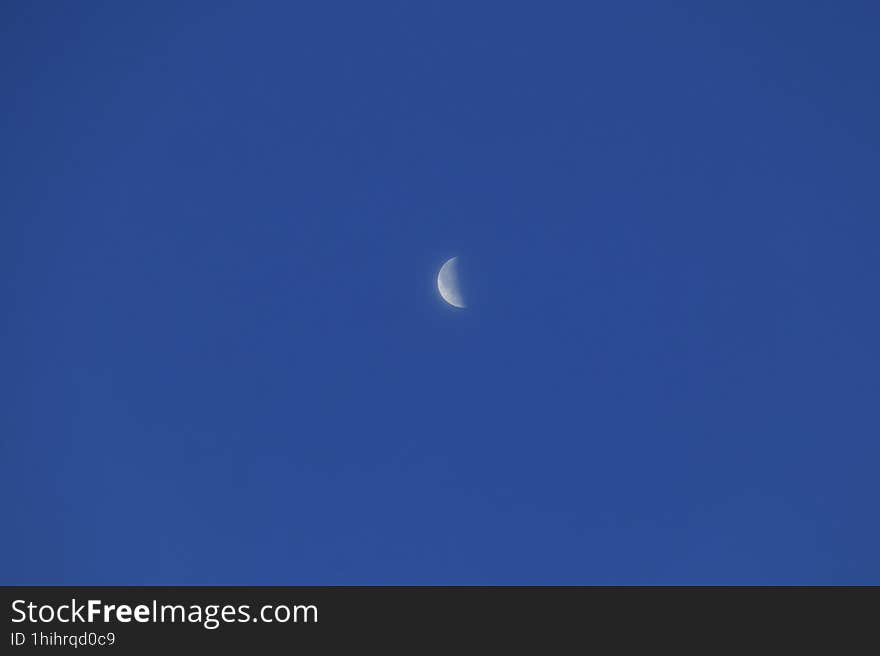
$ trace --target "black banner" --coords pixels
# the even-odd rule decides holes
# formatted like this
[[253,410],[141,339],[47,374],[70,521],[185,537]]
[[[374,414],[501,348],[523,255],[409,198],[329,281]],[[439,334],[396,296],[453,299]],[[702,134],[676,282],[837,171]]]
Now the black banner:
[[[111,653],[125,653],[196,650],[309,649],[332,652],[334,647],[410,647],[417,652],[435,644],[463,647],[559,643],[569,645],[590,643],[601,637],[620,647],[647,639],[677,642],[713,627],[712,634],[730,639],[752,632],[802,635],[827,623],[841,604],[836,594],[804,589],[716,589],[527,587],[5,587],[2,592],[6,630],[6,653],[40,650],[99,650]],[[857,623],[867,609],[848,616],[849,624]]]

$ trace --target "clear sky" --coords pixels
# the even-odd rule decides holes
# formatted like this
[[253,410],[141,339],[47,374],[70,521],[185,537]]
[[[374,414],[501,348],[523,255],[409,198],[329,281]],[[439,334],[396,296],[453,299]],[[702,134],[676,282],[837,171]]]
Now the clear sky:
[[[876,2],[633,2],[4,2],[0,14],[0,561],[1,583],[131,584],[879,583],[880,337],[880,8]],[[434,283],[441,263],[458,255],[469,308],[444,305]]]

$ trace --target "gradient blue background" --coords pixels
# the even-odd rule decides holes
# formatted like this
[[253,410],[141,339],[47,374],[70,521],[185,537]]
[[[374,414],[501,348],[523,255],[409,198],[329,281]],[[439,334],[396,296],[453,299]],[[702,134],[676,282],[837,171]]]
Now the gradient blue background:
[[[1,579],[3,583],[144,584],[880,583],[877,462],[880,457],[880,192],[880,11],[876,2],[224,3],[5,2],[0,13],[0,394]],[[471,308],[459,312],[442,303],[433,284],[437,269],[451,255],[461,256]]]

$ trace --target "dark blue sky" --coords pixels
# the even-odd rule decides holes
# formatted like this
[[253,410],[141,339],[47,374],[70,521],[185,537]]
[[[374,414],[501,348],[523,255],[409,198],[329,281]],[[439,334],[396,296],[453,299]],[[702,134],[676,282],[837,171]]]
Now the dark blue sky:
[[[430,2],[53,3],[5,2],[0,13],[0,296],[2,583],[96,584],[880,583],[877,462],[880,457],[880,194],[880,8],[873,2],[641,2],[590,3]],[[433,280],[444,259],[460,255],[471,307],[459,312],[440,301]]]

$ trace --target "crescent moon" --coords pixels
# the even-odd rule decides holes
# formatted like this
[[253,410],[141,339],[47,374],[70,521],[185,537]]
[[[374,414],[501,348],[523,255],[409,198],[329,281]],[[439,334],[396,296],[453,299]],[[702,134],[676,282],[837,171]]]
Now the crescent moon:
[[449,304],[458,308],[464,308],[466,307],[459,283],[458,268],[458,257],[452,257],[443,264],[439,272],[437,279],[437,287],[442,298]]

